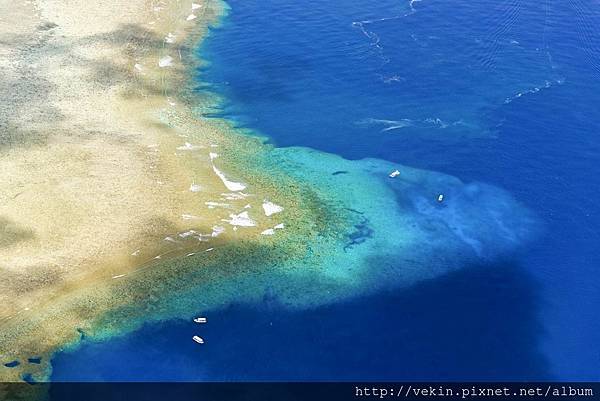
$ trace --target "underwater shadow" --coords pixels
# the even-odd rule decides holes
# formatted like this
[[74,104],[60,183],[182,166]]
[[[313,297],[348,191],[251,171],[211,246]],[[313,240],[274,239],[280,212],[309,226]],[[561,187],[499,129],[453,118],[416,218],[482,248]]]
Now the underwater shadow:
[[[269,299],[262,309],[235,307],[215,317],[207,331],[207,338],[217,337],[219,346],[212,347],[203,355],[209,380],[243,379],[248,380],[539,380],[550,378],[546,360],[539,350],[539,339],[543,331],[538,316],[539,298],[535,283],[517,264],[506,262],[487,266],[469,266],[441,277],[423,282],[404,290],[397,290],[307,311],[286,312],[269,307]],[[229,350],[224,353],[221,344]],[[211,329],[216,333],[209,337]]]
[[[234,305],[208,314],[209,323],[200,326],[192,322],[173,321],[147,325],[135,332],[103,343],[84,343],[76,352],[58,354],[54,360],[53,381],[84,381],[88,380],[125,381],[359,381],[440,380],[546,380],[551,378],[546,359],[539,351],[539,341],[543,331],[538,317],[539,297],[535,282],[517,263],[507,261],[488,265],[473,265],[404,289],[393,290],[311,310],[290,310],[279,307],[276,294],[267,292],[261,306]],[[199,347],[190,338],[200,333],[207,343]]]
[[[28,228],[19,226],[13,221],[3,216],[0,216],[0,248],[6,248],[20,242],[28,241],[36,238],[35,232]],[[21,191],[12,196],[13,200],[24,191]]]

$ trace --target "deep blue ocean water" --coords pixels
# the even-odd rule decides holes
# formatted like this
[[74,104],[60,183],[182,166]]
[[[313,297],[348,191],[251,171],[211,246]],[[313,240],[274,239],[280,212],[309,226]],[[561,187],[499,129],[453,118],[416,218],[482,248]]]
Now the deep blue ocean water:
[[502,187],[536,213],[544,225],[542,236],[517,257],[473,266],[401,291],[388,292],[303,312],[283,310],[268,304],[255,308],[234,304],[203,328],[204,337],[215,347],[198,347],[189,340],[198,326],[184,321],[148,325],[134,333],[102,343],[85,342],[77,351],[56,355],[52,380],[378,380],[543,379],[600,380],[600,287],[597,276],[599,260],[600,139],[600,10],[589,1],[521,0],[452,2],[437,0],[408,1],[230,0],[231,12],[199,50],[210,65],[198,72],[198,91],[208,90],[223,95],[223,104],[209,115],[231,119],[241,128],[266,136],[277,146],[306,146],[354,159],[372,157],[451,174],[465,181],[480,181]]

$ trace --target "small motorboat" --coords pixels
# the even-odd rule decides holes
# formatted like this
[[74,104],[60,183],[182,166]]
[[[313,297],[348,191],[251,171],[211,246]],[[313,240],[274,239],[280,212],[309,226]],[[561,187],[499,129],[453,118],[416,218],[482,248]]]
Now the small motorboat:
[[200,337],[196,335],[192,337],[193,341],[194,341],[199,344],[204,344],[204,340]]
[[389,174],[390,179],[391,178],[394,178],[400,175],[400,171],[399,170],[395,170]]
[[207,322],[207,319],[204,317],[198,317],[193,319],[194,322],[202,324]]
[[444,195],[442,194],[440,194],[437,199],[437,201],[441,203],[441,201],[442,203],[444,199]]

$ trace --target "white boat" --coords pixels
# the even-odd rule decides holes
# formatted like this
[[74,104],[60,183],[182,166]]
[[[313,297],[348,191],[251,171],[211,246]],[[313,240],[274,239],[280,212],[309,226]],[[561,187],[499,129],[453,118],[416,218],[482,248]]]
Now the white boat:
[[206,323],[207,321],[208,320],[204,317],[198,317],[192,320],[195,322],[198,323]]
[[400,176],[400,174],[399,170],[395,170],[389,174],[390,179],[391,178],[394,178],[398,176],[399,174]]
[[204,344],[204,340],[200,337],[196,335],[192,337],[193,341],[194,341],[199,344]]
[[440,194],[437,199],[437,201],[441,203],[444,199],[444,195],[442,194]]

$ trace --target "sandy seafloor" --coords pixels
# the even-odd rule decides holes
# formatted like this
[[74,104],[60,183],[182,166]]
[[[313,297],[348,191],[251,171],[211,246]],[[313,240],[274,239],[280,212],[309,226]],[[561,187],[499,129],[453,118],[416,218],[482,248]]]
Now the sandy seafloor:
[[[465,265],[473,265],[512,254],[532,239],[540,228],[534,215],[500,188],[477,182],[465,183],[455,177],[375,159],[350,160],[308,148],[275,148],[260,138],[241,134],[226,120],[202,118],[198,112],[219,100],[191,91],[191,70],[204,63],[193,54],[209,24],[215,24],[227,8],[217,1],[121,1],[97,2],[41,0],[16,4],[4,0],[0,5],[0,94],[0,228],[0,377],[1,381],[47,380],[52,372],[51,354],[75,346],[83,336],[98,341],[139,328],[143,323],[176,318],[189,319],[200,311],[217,310],[233,303],[251,305],[276,296],[278,308],[300,311],[410,285],[449,273]],[[398,168],[400,175],[392,179],[387,175]]]

